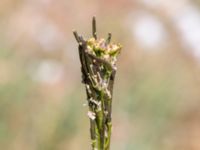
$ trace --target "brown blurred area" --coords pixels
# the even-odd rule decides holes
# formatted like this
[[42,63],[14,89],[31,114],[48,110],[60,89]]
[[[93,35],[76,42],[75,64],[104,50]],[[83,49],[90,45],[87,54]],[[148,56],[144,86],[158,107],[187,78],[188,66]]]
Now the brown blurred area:
[[113,33],[113,41],[120,42],[123,46],[122,52],[118,60],[118,71],[114,91],[112,149],[113,150],[200,150],[200,44],[200,0],[156,0],[152,1],[148,0],[64,0],[57,1],[53,0],[0,0],[0,7],[0,133],[0,150],[81,150],[90,148],[89,129],[89,122],[86,115],[88,107],[82,107],[86,100],[84,87],[81,83],[81,75],[77,44],[71,31],[75,29],[87,38],[91,37],[91,16],[96,16],[99,37],[106,37],[108,32]]

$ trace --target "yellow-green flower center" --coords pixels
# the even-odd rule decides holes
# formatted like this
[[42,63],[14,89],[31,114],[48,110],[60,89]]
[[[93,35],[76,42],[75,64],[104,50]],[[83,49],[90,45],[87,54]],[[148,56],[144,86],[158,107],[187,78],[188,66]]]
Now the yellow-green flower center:
[[107,43],[105,39],[94,40],[96,39],[93,38],[91,38],[87,40],[87,48],[88,52],[98,57],[106,60],[110,62],[116,61],[115,60],[116,58],[118,54],[119,54],[122,47],[121,44]]

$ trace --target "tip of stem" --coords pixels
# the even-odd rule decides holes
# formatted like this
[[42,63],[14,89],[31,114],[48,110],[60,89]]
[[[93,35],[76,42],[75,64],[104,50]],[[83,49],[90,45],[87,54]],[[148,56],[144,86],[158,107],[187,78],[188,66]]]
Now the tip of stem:
[[92,23],[92,32],[93,36],[95,39],[96,40],[97,40],[97,36],[96,27],[96,18],[97,17],[93,16]]
[[112,35],[111,33],[108,33],[108,37],[106,41],[107,46],[109,44],[110,44],[111,39]]
[[73,30],[73,33],[75,38],[78,43],[80,42],[80,39],[76,30]]

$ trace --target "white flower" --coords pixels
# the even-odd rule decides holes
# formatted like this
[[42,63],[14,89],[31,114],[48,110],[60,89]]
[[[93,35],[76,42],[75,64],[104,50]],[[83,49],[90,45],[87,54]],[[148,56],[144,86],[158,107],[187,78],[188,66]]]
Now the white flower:
[[94,112],[90,111],[89,110],[87,114],[90,119],[95,120],[96,116]]

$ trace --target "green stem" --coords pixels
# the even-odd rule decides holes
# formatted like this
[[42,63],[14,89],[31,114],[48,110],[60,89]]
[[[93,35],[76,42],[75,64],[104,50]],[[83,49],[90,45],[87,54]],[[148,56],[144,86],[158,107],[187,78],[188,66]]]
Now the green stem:
[[100,147],[101,145],[100,150],[104,150],[104,143],[105,129],[105,122],[104,124],[105,120],[105,116],[104,112],[105,110],[104,97],[104,93],[105,92],[101,91],[101,98],[100,96],[101,100],[101,102],[102,106],[101,104],[102,109],[101,107],[102,115],[102,119],[100,133]]

